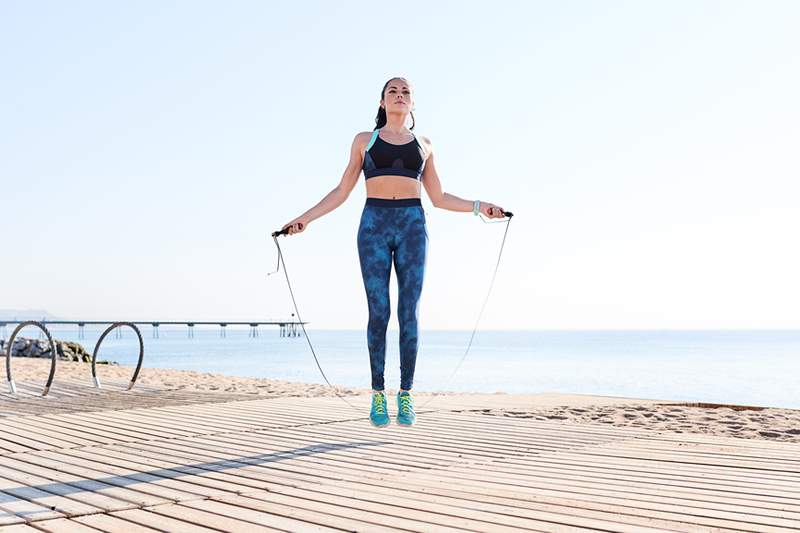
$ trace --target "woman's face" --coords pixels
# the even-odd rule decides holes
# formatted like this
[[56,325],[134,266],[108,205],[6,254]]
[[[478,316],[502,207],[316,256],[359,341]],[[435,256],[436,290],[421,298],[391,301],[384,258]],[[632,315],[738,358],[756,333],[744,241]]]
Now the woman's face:
[[384,91],[383,99],[381,104],[385,109],[387,113],[408,113],[413,110],[413,105],[412,90],[410,85],[405,80],[396,78],[390,81]]

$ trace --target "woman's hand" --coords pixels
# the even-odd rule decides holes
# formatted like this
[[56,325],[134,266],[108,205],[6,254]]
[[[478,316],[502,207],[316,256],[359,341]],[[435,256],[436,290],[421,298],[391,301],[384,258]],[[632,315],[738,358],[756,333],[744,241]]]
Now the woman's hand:
[[489,218],[505,218],[504,210],[498,206],[488,202],[480,202],[480,212]]
[[288,235],[292,235],[296,233],[301,233],[307,228],[310,221],[306,218],[301,216],[284,225],[282,230],[286,230],[288,227]]

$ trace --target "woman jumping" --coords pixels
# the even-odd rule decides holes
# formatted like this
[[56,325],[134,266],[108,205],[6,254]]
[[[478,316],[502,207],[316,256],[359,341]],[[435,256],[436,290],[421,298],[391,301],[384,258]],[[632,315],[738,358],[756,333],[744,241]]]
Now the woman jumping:
[[[358,229],[357,242],[361,270],[368,303],[369,314],[367,338],[370,357],[372,396],[370,420],[375,427],[386,427],[390,421],[384,389],[386,334],[390,314],[389,283],[393,262],[398,282],[398,311],[401,379],[397,399],[397,424],[404,426],[412,426],[416,419],[411,394],[418,348],[418,305],[423,284],[428,239],[425,217],[420,198],[423,184],[433,206],[452,211],[481,213],[490,218],[504,218],[504,210],[491,203],[466,200],[443,191],[434,164],[434,155],[431,143],[427,137],[414,135],[413,95],[411,86],[405,78],[391,78],[383,87],[374,131],[357,133],[352,144],[349,162],[339,184],[316,205],[282,227],[290,235],[303,232],[312,221],[334,210],[346,200],[357,183],[362,169],[365,177],[367,197]],[[410,114],[412,123],[409,129],[405,126]]]

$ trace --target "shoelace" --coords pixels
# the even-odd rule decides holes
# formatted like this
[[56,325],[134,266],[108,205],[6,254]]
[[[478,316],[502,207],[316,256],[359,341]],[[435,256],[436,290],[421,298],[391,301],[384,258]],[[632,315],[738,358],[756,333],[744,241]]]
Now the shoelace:
[[373,395],[373,407],[378,414],[385,414],[384,403],[384,399],[382,395],[377,395]]
[[412,409],[413,411],[412,399],[410,395],[400,396],[400,409],[404,414],[408,414]]

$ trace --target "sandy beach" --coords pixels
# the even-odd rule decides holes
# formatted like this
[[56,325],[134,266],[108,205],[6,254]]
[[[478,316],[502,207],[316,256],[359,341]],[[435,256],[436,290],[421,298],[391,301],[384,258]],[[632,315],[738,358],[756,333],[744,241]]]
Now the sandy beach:
[[[511,410],[494,408],[489,404],[483,409],[471,410],[484,415],[525,419],[576,422],[623,427],[632,426],[661,432],[690,433],[790,442],[800,442],[800,410],[768,407],[694,403],[651,399],[619,398],[578,394],[546,393],[523,395],[525,408]],[[220,392],[256,395],[260,397],[291,397],[354,396],[370,394],[370,389],[337,387],[335,392],[327,385],[258,378],[250,378],[190,371],[144,367],[141,371],[136,384],[160,387],[171,390]],[[49,370],[50,360],[14,357],[12,361],[13,376],[16,382],[42,380]],[[59,360],[55,380],[91,382],[90,364]],[[96,366],[102,382],[125,382],[132,376],[133,367],[113,364]],[[431,394],[417,392],[419,406]]]

